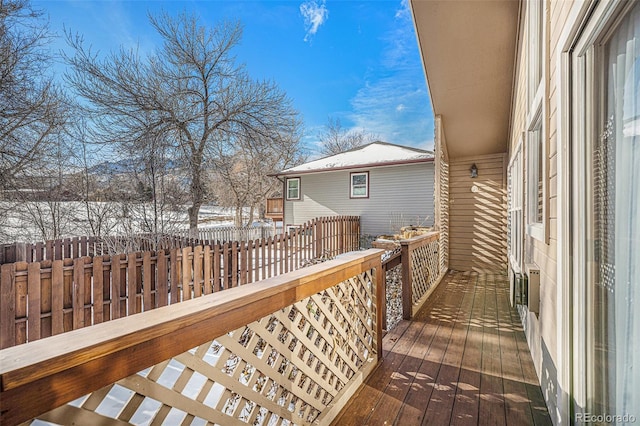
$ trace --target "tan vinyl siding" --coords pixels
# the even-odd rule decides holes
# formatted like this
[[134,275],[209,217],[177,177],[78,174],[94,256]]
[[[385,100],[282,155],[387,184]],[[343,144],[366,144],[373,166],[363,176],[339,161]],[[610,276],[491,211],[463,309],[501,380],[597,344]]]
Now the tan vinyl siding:
[[[301,201],[285,201],[285,224],[290,225],[299,225],[317,217],[337,215],[361,215],[361,231],[363,235],[381,235],[396,231],[399,224],[432,226],[434,222],[434,162],[422,163],[326,172],[301,175]],[[369,171],[369,197],[358,199],[350,198],[350,173]]]
[[[558,208],[557,142],[558,120],[559,89],[557,83],[560,67],[557,50],[560,36],[565,26],[573,1],[551,1],[546,3],[548,9],[545,16],[547,29],[547,38],[545,42],[546,56],[546,70],[543,76],[544,93],[543,106],[544,135],[546,146],[546,192],[545,196],[548,243],[525,235],[525,263],[533,263],[540,268],[541,286],[540,293],[541,299],[539,315],[529,314],[525,316],[525,325],[529,339],[533,358],[539,373],[543,370],[540,339],[542,339],[554,363],[558,365],[557,336],[557,270],[558,242],[557,228]],[[527,48],[529,44],[525,28],[520,40],[516,78],[514,92],[511,129],[510,152],[513,153],[520,138],[527,130],[526,115],[530,113],[527,96]],[[525,150],[525,178],[527,163]],[[522,17],[522,23],[526,23],[526,17]]]
[[[507,256],[506,247],[506,192],[504,155],[500,154],[451,161],[449,195],[450,202],[449,229],[449,265],[451,269],[464,271],[468,270],[483,271],[506,271]],[[478,178],[471,179],[469,170],[474,162],[478,169]],[[471,191],[475,185],[477,192]]]

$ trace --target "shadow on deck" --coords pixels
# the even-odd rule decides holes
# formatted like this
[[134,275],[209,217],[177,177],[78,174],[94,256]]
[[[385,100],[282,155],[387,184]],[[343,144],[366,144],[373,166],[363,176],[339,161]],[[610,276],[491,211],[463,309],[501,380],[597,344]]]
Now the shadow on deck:
[[517,311],[510,307],[508,281],[504,275],[467,272],[454,272],[447,275],[425,306],[412,321],[402,321],[386,335],[383,341],[383,360],[334,421],[333,425],[410,425],[425,424],[448,425],[547,425],[551,424]]

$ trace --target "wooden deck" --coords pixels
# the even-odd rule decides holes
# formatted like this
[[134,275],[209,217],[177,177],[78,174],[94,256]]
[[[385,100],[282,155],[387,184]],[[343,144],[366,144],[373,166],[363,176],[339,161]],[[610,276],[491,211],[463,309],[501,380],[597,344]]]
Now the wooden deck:
[[456,272],[448,274],[422,310],[418,313],[413,321],[403,321],[386,335],[383,342],[383,360],[372,375],[334,421],[334,425],[416,425],[420,424],[441,425],[551,425],[521,324],[516,310],[510,307],[507,277],[500,275]]

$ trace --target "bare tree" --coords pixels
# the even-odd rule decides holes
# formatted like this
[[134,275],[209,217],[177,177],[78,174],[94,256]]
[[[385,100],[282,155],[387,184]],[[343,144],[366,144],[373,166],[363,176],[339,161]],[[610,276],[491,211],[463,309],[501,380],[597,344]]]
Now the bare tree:
[[329,117],[324,129],[319,135],[320,145],[319,150],[321,154],[328,155],[333,155],[356,148],[375,141],[377,137],[373,134],[369,133],[364,130],[349,130],[343,127],[339,118],[335,118]]
[[[250,225],[255,217],[264,218],[264,206],[266,198],[280,187],[278,181],[268,175],[304,161],[299,145],[300,137],[297,132],[289,135],[284,135],[274,143],[262,142],[247,138],[238,140],[236,144],[236,150],[230,155],[220,155],[215,167],[216,175],[216,192],[218,203],[223,206],[235,208],[235,224],[239,226]],[[249,209],[245,216],[245,208]]]
[[50,54],[45,48],[50,38],[47,28],[47,23],[42,20],[41,13],[31,8],[27,0],[0,0],[0,188],[7,189],[12,185],[14,178],[26,170],[47,151],[47,147],[55,138],[65,124],[65,112],[63,96],[53,83],[47,69],[51,59]]
[[[16,193],[16,198],[19,202],[20,221],[23,229],[27,230],[31,240],[35,238],[41,240],[57,239],[71,232],[73,225],[73,207],[67,202],[71,196],[67,187],[66,172],[69,166],[69,147],[65,142],[64,138],[61,134],[54,145],[50,146],[50,150],[34,164],[33,170],[25,171],[20,177],[21,188]],[[29,234],[33,230],[36,234]]]
[[74,56],[67,59],[73,70],[67,79],[80,95],[89,101],[97,132],[104,142],[122,141],[137,147],[147,134],[159,135],[171,142],[180,161],[186,167],[189,183],[189,226],[193,233],[197,231],[199,209],[212,198],[207,183],[208,170],[219,154],[231,155],[235,141],[247,135],[259,136],[261,140],[274,140],[283,134],[290,133],[292,124],[297,121],[297,113],[284,93],[273,82],[252,80],[241,65],[236,64],[232,49],[241,40],[242,30],[240,24],[225,22],[211,28],[200,26],[196,17],[183,14],[175,18],[165,14],[150,17],[151,23],[165,42],[156,54],[143,58],[135,51],[119,50],[102,59],[83,46],[81,38],[68,36],[69,43],[75,50]]
[[117,204],[108,201],[104,195],[104,190],[108,186],[106,182],[101,182],[100,177],[90,171],[92,162],[98,155],[93,149],[102,147],[95,147],[89,141],[89,132],[86,120],[78,119],[73,126],[69,126],[68,137],[75,141],[74,146],[77,148],[73,150],[75,164],[77,172],[68,178],[69,185],[82,203],[84,215],[87,225],[85,232],[90,235],[99,237],[109,235],[116,225]]

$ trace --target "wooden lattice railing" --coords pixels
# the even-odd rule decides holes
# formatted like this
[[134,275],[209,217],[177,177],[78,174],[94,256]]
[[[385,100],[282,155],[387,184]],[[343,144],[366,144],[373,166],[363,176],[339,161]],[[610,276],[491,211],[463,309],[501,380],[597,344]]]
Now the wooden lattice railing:
[[59,424],[120,424],[124,423],[169,424],[213,423],[218,424],[328,424],[372,370],[381,354],[382,319],[378,307],[384,303],[381,250],[372,250],[347,254],[334,260],[240,287],[29,343],[0,351],[0,424],[13,425],[35,418]]
[[408,320],[419,310],[446,272],[441,266],[440,249],[441,251],[441,232],[432,232],[427,234],[400,241],[401,246],[403,301],[403,317]]

